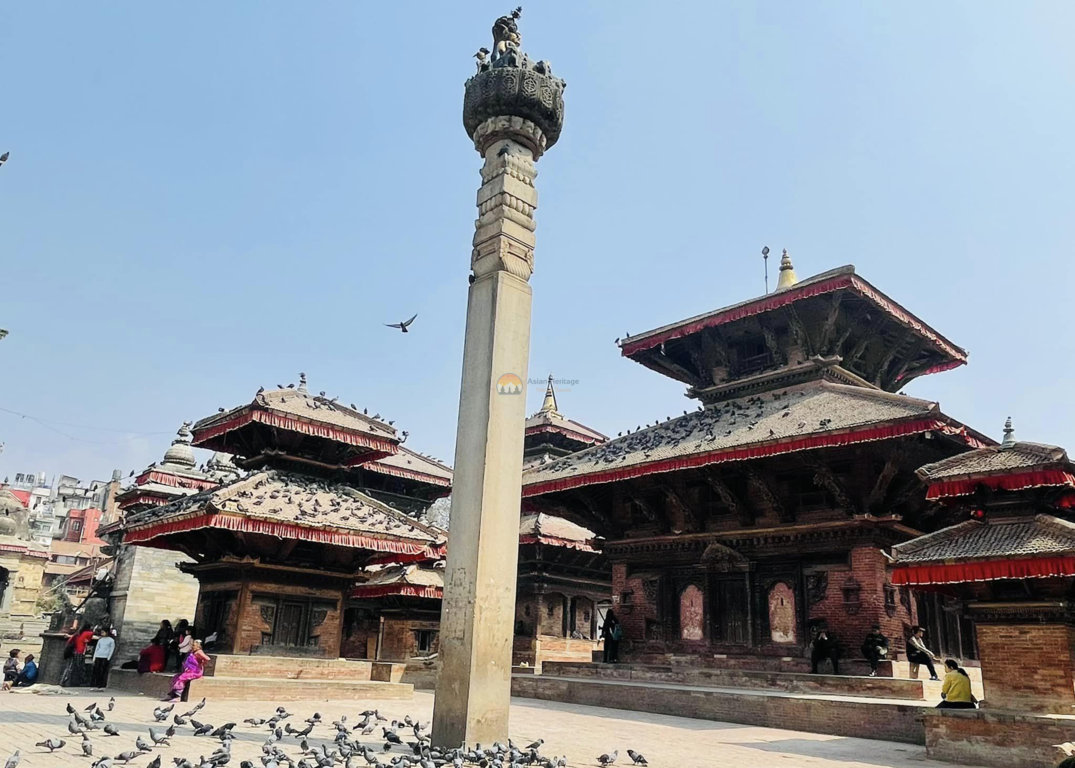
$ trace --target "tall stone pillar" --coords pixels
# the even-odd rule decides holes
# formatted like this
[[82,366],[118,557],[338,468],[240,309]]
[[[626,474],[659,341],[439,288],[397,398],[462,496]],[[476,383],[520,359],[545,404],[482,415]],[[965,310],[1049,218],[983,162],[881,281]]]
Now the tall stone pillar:
[[437,685],[432,734],[434,743],[445,747],[507,740],[521,491],[521,477],[531,309],[530,277],[533,271],[536,160],[558,139],[563,120],[563,81],[552,76],[548,62],[533,62],[520,51],[516,12],[497,20],[493,27],[494,47],[489,60],[478,61],[478,73],[465,83],[464,126],[484,160],[477,199],[478,215],[473,243],[445,586],[441,624],[441,670]]

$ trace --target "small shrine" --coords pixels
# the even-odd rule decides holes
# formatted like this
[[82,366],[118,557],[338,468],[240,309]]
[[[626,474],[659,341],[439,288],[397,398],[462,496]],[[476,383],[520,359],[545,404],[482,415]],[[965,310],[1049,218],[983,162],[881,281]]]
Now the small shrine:
[[982,744],[991,745],[992,765],[1052,765],[1059,761],[1051,745],[1070,741],[1075,728],[1075,522],[1075,466],[1064,449],[1050,445],[1017,441],[1009,418],[1001,445],[984,447],[921,467],[918,473],[928,487],[926,493],[949,526],[893,547],[893,584],[947,596],[959,602],[975,631],[985,697],[979,710],[963,710],[954,718],[944,716],[952,710],[931,713],[926,717],[927,749],[932,757],[962,762],[982,762]]

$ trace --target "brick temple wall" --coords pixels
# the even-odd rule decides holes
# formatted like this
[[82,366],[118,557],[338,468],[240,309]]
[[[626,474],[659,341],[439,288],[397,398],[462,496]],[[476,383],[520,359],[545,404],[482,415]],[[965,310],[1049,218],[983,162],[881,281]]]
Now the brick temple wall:
[[987,707],[1075,715],[1075,680],[1072,673],[1075,660],[1075,629],[1061,624],[979,624],[977,628],[985,699]]
[[1071,740],[1075,722],[1071,717],[1060,718],[983,710],[931,710],[923,713],[927,757],[959,764],[986,766],[1001,768],[1053,768],[1060,763],[1064,756],[1054,745],[1063,744]]
[[429,653],[439,653],[439,621],[419,620],[391,617],[384,617],[383,630],[379,657],[383,660],[404,661],[419,654],[417,646],[416,632],[420,630],[432,630],[437,632],[433,640],[432,649]]
[[179,552],[138,546],[125,545],[118,548],[110,610],[113,622],[117,628],[117,646],[114,658],[120,662],[137,658],[139,650],[146,646],[158,630],[161,620],[168,619],[174,626],[180,618],[194,621],[198,595],[198,583],[193,577],[180,571],[176,564],[193,562]]
[[[878,548],[870,546],[855,547],[850,553],[850,569],[831,570],[828,574],[828,586],[823,599],[808,608],[808,621],[825,620],[832,634],[843,644],[846,657],[861,658],[860,647],[872,624],[880,623],[882,633],[890,640],[890,650],[903,653],[910,627],[918,621],[913,598],[904,601],[899,590],[895,594],[895,608],[885,608],[885,586],[890,584],[887,560]],[[852,580],[860,586],[859,605],[848,611],[843,588]]]
[[248,583],[252,598],[239,607],[236,624],[228,629],[228,637],[238,636],[237,653],[249,653],[252,648],[262,643],[262,634],[272,632],[272,625],[262,614],[262,607],[266,602],[258,596],[265,595],[275,598],[291,596],[304,599],[314,599],[331,605],[322,624],[311,631],[327,658],[335,658],[340,656],[341,620],[341,608],[342,596],[340,590],[328,588],[316,588],[259,581],[251,579]]

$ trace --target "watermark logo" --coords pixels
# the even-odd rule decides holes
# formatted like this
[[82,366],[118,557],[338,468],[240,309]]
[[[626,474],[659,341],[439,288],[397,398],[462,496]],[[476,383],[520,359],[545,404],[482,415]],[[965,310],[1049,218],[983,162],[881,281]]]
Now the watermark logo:
[[496,385],[496,389],[499,394],[521,394],[524,388],[523,383],[520,377],[513,373],[507,373],[498,378]]

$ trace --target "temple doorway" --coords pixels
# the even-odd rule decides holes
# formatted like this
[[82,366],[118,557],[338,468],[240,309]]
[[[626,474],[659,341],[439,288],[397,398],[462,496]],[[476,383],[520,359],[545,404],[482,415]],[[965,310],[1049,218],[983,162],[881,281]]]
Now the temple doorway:
[[712,637],[714,641],[725,644],[744,645],[749,644],[748,615],[748,597],[746,581],[741,576],[734,579],[720,579],[713,582],[710,600]]

